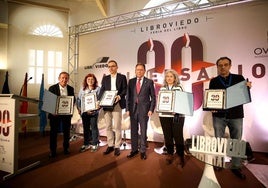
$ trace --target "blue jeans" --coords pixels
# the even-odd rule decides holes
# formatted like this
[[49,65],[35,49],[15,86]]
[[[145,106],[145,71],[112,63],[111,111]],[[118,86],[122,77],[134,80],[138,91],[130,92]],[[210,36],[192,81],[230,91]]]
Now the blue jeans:
[[[225,130],[226,126],[229,128],[230,136],[231,139],[236,139],[240,140],[242,139],[243,125],[243,119],[241,118],[233,119],[229,119],[218,117],[213,117],[213,124],[215,135],[215,137],[224,137],[225,133]],[[232,157],[232,167],[230,168],[240,168],[241,164],[241,159],[242,158]]]
[[98,114],[90,115],[88,115],[85,111],[82,115],[83,128],[84,144],[85,145],[94,144],[92,145],[97,145],[99,142],[99,132],[97,124],[98,116]]

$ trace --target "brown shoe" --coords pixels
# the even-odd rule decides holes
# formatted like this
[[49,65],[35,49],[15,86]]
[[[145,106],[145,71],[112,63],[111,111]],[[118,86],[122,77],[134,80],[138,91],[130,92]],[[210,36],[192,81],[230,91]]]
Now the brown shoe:
[[168,154],[166,158],[166,164],[168,165],[172,163],[174,159],[173,155],[172,154]]

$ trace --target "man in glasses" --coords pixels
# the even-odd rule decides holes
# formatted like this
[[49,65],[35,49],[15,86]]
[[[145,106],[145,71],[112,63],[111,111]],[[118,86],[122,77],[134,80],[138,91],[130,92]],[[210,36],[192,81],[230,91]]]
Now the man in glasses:
[[[242,137],[243,121],[244,116],[243,105],[238,106],[224,110],[212,111],[213,119],[213,125],[216,138],[217,137],[224,137],[226,125],[229,129],[231,139],[237,139],[241,140]],[[222,57],[217,60],[216,65],[217,66],[218,76],[210,80],[209,89],[225,89],[242,81],[246,79],[241,75],[235,74],[230,73],[231,65],[231,59],[227,57]],[[231,170],[235,175],[241,179],[245,179],[246,177],[241,170],[241,158],[232,157],[232,163]],[[247,82],[247,86],[251,89],[251,82]]]
[[114,151],[114,156],[118,156],[120,155],[121,135],[122,110],[126,107],[126,102],[125,97],[127,89],[127,81],[126,76],[117,72],[118,68],[117,62],[114,60],[110,60],[108,63],[108,67],[110,74],[106,76],[104,76],[102,80],[100,92],[100,96],[99,101],[106,90],[107,91],[116,90],[117,92],[117,96],[115,97],[115,101],[113,106],[109,107],[105,107],[103,108],[104,112],[104,117],[106,124],[106,128],[107,140],[108,146],[106,150],[106,151],[102,154],[107,155]]

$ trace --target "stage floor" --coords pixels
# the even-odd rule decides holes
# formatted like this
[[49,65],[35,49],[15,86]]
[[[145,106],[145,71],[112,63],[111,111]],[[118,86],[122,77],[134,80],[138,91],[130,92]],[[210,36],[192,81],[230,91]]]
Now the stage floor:
[[[83,143],[83,139],[79,138],[71,142],[70,147],[71,154],[67,156],[63,154],[62,145],[62,134],[58,138],[58,154],[56,158],[52,159],[48,159],[49,151],[49,135],[42,136],[38,133],[34,134],[29,133],[25,136],[20,136],[19,141],[19,166],[21,168],[39,160],[40,165],[30,170],[5,181],[1,179],[8,173],[1,172],[0,187],[4,188],[23,187],[27,188],[42,187],[106,187],[118,187],[122,188],[127,187],[146,187],[159,188],[186,187],[193,188],[198,187],[204,168],[204,164],[191,156],[186,156],[186,163],[184,168],[180,168],[174,163],[170,165],[166,165],[164,155],[157,154],[153,149],[163,146],[163,143],[149,142],[147,152],[148,156],[147,160],[141,160],[139,156],[132,159],[126,157],[130,150],[122,150],[120,156],[116,157],[112,153],[104,157],[103,153],[106,149],[106,146],[100,147],[97,152],[93,152],[87,151],[80,154],[79,149]],[[252,188],[264,187],[267,186],[267,175],[265,181],[260,177],[265,175],[258,175],[259,170],[257,165],[268,165],[267,153],[254,153],[255,160],[243,167],[243,171],[247,176],[246,180],[241,180],[236,177],[227,169],[214,172],[221,187]],[[101,140],[105,141],[106,137],[101,137]],[[263,166],[267,171],[267,166]],[[127,140],[128,144],[131,141]]]

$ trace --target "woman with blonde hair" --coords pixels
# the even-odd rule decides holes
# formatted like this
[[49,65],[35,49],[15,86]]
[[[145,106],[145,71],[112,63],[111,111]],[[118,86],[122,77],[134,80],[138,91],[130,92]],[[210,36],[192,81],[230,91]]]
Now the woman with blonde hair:
[[[176,149],[176,153],[179,158],[179,164],[182,168],[184,165],[184,143],[183,130],[184,122],[185,118],[184,115],[175,113],[165,113],[161,112],[163,113],[159,113],[160,121],[164,136],[164,140],[167,151],[167,155],[166,162],[167,164],[171,164],[173,162],[174,158],[174,142]],[[175,70],[171,69],[165,71],[165,77],[163,85],[160,89],[161,91],[168,90],[176,90],[183,91],[182,85],[180,83],[179,76],[178,74]]]

